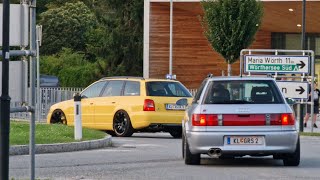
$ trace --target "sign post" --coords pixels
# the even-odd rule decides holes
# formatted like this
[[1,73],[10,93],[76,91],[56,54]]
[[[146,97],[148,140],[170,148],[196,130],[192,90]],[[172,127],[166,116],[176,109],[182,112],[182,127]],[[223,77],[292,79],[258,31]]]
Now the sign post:
[[3,63],[2,68],[2,90],[0,99],[1,99],[0,107],[1,111],[0,116],[0,176],[2,179],[9,180],[9,150],[10,144],[9,146],[10,126],[10,101],[11,99],[8,92],[9,88],[9,61],[10,57],[9,48],[9,39],[10,31],[9,27],[10,21],[10,0],[4,0],[3,3],[3,30],[1,34],[2,38],[2,59]]
[[[308,102],[308,93],[313,92],[314,88],[313,82],[310,86],[307,81],[314,82],[315,72],[314,66],[315,58],[314,51],[310,50],[297,50],[275,49],[243,49],[240,53],[240,77],[242,77],[244,73],[249,75],[256,74],[271,74],[275,79],[280,78],[285,78],[289,77],[292,78],[292,81],[277,81],[278,86],[282,92],[285,97],[290,98],[297,99],[297,103],[300,105],[297,110],[300,123],[300,131],[304,132],[303,131],[303,106],[301,105],[310,104],[311,106],[311,118],[312,120],[314,115],[313,110],[314,103],[312,102],[314,101]],[[311,99],[313,99],[313,93],[311,93]],[[313,126],[311,126],[311,132],[313,132]],[[279,55],[279,53],[285,54],[287,55]],[[296,74],[300,74],[302,76],[296,76]],[[288,76],[283,74],[291,74]]]

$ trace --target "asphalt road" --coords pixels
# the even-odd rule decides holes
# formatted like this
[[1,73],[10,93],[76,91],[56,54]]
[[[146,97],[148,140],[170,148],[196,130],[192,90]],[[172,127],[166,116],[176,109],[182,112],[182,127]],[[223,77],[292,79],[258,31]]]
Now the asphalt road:
[[[220,179],[242,179],[246,180],[251,179],[291,179],[302,179],[306,180],[313,179],[320,179],[320,138],[304,137],[301,138],[301,163],[299,167],[284,167],[281,160],[274,160],[270,157],[258,158],[239,158],[232,160],[226,160],[214,159],[204,156],[200,166],[188,166],[184,164],[181,155],[181,139],[173,139],[168,133],[157,133],[153,134],[145,133],[139,133],[130,138],[113,138],[116,147],[96,150],[64,153],[48,154],[44,154],[36,155],[36,177],[39,179],[113,179],[126,180],[131,179],[144,180],[157,179],[174,180],[179,179],[183,180]],[[10,177],[17,179],[29,179],[29,155],[21,156],[10,156]]]

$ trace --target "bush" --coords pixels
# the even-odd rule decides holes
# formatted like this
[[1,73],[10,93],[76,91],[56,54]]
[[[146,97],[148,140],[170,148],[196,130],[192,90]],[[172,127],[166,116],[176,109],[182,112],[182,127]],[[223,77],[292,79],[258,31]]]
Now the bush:
[[87,61],[84,57],[84,53],[78,52],[74,52],[70,49],[64,48],[61,52],[55,55],[49,56],[43,56],[40,61],[40,70],[41,74],[55,75],[59,77],[60,85],[64,87],[85,87],[96,80],[96,63],[92,63]]

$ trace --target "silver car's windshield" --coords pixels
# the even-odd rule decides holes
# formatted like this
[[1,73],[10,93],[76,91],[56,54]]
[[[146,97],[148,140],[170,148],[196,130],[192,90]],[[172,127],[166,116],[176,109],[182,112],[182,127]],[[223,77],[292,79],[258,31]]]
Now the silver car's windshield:
[[226,80],[224,81],[211,81],[208,86],[204,100],[204,104],[280,104],[284,103],[283,99],[281,95],[274,82],[270,80]]

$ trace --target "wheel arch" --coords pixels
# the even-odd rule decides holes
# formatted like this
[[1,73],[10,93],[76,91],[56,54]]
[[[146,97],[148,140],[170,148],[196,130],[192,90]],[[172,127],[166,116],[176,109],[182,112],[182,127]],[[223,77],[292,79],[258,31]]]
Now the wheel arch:
[[[114,113],[113,118],[112,125],[114,133],[115,131],[116,136],[123,137],[130,137],[134,132],[134,128],[132,127],[131,120],[130,116],[126,110],[122,109],[119,109]],[[118,124],[115,124],[116,119],[116,115],[121,112],[126,116],[128,120],[126,121],[121,121],[119,124],[119,121],[118,120]],[[125,125],[121,123],[126,122],[128,122]],[[123,132],[118,132],[117,130],[121,131]],[[120,123],[122,125],[119,125]]]
[[55,113],[59,112],[63,113],[63,114],[66,119],[66,124],[68,124],[67,118],[68,119],[65,112],[61,109],[60,108],[56,108],[58,109],[53,110],[51,114],[50,120],[50,124],[54,124],[58,122],[53,122],[53,117],[55,114]]

